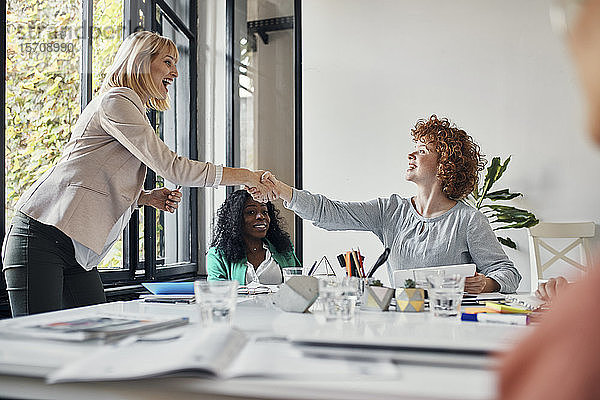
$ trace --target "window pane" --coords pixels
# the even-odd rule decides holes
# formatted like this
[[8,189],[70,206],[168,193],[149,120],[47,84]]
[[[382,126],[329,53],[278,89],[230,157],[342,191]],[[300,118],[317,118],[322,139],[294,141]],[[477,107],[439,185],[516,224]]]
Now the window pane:
[[118,49],[123,39],[123,2],[112,0],[93,0],[93,32],[92,37],[93,65],[92,86],[94,95],[98,92],[105,77],[105,70],[111,64]]
[[[279,179],[289,184],[294,184],[294,124],[295,120],[294,99],[294,31],[293,26],[294,0],[282,0],[275,2],[268,0],[235,0],[234,21],[234,83],[235,87],[234,102],[234,134],[240,146],[235,149],[236,165],[254,170],[258,169],[275,171]],[[294,214],[282,207],[281,202],[277,202],[276,206],[287,223],[287,230],[293,238],[294,232]],[[257,27],[263,28],[266,43],[257,31]]]
[[[181,156],[190,157],[190,135],[196,132],[190,132],[190,98],[191,94],[190,79],[190,43],[187,37],[183,34],[163,16],[159,7],[157,11],[163,35],[173,40],[177,46],[179,53],[179,59],[177,65],[178,77],[168,89],[172,107],[162,113],[159,119],[159,133],[166,144]],[[158,212],[160,216],[157,220],[157,261],[163,261],[165,265],[191,261],[191,226],[190,189],[185,187],[181,189],[183,196],[178,209],[175,213]],[[175,187],[175,183],[165,182],[159,177],[161,184],[171,189]]]
[[[105,70],[112,62],[122,40],[123,5],[122,1],[105,0],[93,0],[92,53],[92,92],[94,97],[98,94],[102,83],[106,74]],[[118,269],[123,268],[123,244],[122,233],[120,238],[110,251],[101,262],[98,267],[99,269],[114,268]]]
[[138,239],[138,259],[139,261],[137,267],[138,270],[144,270],[145,251],[144,240],[144,216],[146,207],[139,208],[138,227],[139,234]]
[[5,163],[6,185],[5,211],[8,225],[14,213],[14,206],[21,194],[45,171],[56,163],[79,115],[80,76],[79,72],[81,17],[81,2],[74,0],[49,0],[32,3],[24,0],[7,0],[7,60],[5,140],[6,159]]

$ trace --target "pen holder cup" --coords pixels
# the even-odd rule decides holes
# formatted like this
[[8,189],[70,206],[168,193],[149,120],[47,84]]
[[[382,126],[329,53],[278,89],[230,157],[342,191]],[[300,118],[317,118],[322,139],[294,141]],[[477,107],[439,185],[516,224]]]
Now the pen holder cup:
[[397,288],[395,292],[396,304],[396,311],[405,312],[421,312],[424,310],[425,298],[425,293],[424,289],[420,288]]

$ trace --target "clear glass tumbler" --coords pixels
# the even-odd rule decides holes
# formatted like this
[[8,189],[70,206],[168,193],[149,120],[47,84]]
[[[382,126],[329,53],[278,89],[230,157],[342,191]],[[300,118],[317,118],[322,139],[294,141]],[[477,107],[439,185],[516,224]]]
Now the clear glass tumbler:
[[447,275],[436,274],[427,276],[429,303],[430,309],[435,316],[446,317],[456,316],[460,311],[460,307],[462,300],[464,288],[465,277],[457,274]]
[[355,310],[359,295],[359,280],[355,277],[326,277],[319,280],[319,299],[323,306],[323,311],[327,321],[337,320],[348,321],[354,319]]
[[200,321],[203,326],[208,326],[214,324],[231,324],[232,319],[236,309],[238,281],[201,281],[199,280],[194,282],[194,290],[197,308],[200,316]]
[[290,278],[294,276],[299,276],[303,274],[303,269],[304,268],[295,266],[293,267],[282,267],[283,280],[284,284]]

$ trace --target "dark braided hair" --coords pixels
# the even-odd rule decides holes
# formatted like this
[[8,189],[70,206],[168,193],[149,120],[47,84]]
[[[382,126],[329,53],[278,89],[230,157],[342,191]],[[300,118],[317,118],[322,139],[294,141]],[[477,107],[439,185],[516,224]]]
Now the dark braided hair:
[[[245,242],[243,238],[244,227],[244,219],[243,212],[245,204],[251,197],[247,191],[243,190],[237,190],[228,196],[217,212],[217,223],[215,227],[211,247],[216,247],[224,252],[226,260],[230,262],[236,262],[242,260],[246,255],[246,251]],[[292,250],[291,240],[289,234],[283,229],[285,224],[283,220],[279,215],[279,210],[270,202],[266,203],[270,222],[266,237],[275,247],[278,252],[286,252]]]

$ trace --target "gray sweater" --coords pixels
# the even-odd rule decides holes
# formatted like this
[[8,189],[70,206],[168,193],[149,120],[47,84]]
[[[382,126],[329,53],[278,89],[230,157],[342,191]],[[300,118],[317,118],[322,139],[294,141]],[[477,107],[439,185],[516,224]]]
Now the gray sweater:
[[304,219],[314,221],[315,226],[328,230],[348,230],[371,231],[378,237],[385,247],[389,247],[391,251],[388,261],[391,269],[403,269],[469,263],[475,263],[479,272],[499,282],[501,292],[508,293],[515,292],[522,278],[501,247],[487,219],[481,212],[462,202],[458,202],[454,207],[443,214],[433,218],[425,218],[417,213],[410,200],[394,194],[389,198],[380,198],[366,202],[344,202],[331,200],[322,195],[316,195],[304,190],[294,190],[291,202],[285,206]]

